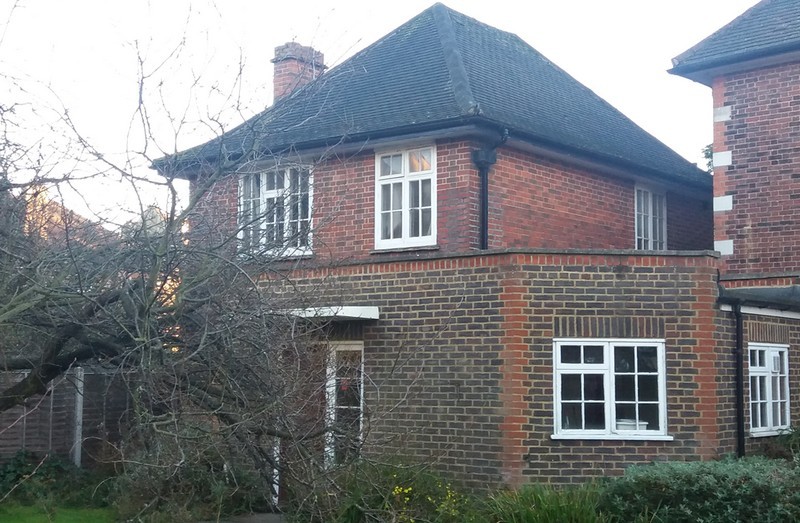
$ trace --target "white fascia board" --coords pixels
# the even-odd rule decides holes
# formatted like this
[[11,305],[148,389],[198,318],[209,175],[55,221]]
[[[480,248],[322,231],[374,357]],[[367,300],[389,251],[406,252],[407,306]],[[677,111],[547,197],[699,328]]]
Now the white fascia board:
[[[800,313],[791,311],[785,311],[776,309],[755,307],[751,306],[744,306],[740,309],[743,314],[754,315],[760,315],[770,317],[792,319],[800,319]],[[720,310],[727,312],[729,312],[733,310],[731,305],[727,304],[722,304]]]

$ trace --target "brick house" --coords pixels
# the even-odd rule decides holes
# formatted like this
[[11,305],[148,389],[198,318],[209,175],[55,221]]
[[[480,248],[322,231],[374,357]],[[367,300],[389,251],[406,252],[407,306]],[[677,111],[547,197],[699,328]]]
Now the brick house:
[[[197,208],[194,231],[237,233],[241,252],[271,253],[298,289],[314,289],[320,302],[296,313],[329,321],[333,356],[358,360],[360,385],[357,401],[341,406],[332,393],[327,404],[330,422],[348,419],[363,438],[363,452],[398,452],[409,458],[435,462],[441,470],[473,485],[518,485],[528,481],[568,483],[621,472],[627,465],[661,459],[705,459],[736,451],[750,412],[739,402],[747,395],[737,370],[737,325],[745,329],[752,362],[782,356],[782,379],[797,387],[799,363],[786,349],[799,343],[800,317],[780,306],[779,314],[751,314],[751,304],[734,290],[722,289],[721,269],[732,265],[714,249],[712,178],[658,141],[517,37],[436,4],[338,66],[326,71],[323,54],[292,42],[276,49],[274,106],[217,139],[154,163],[162,175],[186,177],[195,191],[219,169],[231,173],[216,183]],[[773,395],[763,399],[764,410],[790,403]],[[765,435],[783,426],[772,421]]]
[[743,434],[754,436],[769,435],[797,420],[795,413],[798,368],[800,361],[795,351],[800,340],[800,190],[800,155],[798,149],[800,109],[800,4],[791,0],[764,0],[715,33],[674,59],[671,72],[711,87],[713,96],[714,137],[713,141],[715,250],[720,252],[720,277],[722,310],[733,310],[739,324],[739,350],[745,361],[741,367],[750,380],[743,380],[742,402],[748,397],[750,407],[741,420],[739,447],[757,447],[757,439],[744,440]]

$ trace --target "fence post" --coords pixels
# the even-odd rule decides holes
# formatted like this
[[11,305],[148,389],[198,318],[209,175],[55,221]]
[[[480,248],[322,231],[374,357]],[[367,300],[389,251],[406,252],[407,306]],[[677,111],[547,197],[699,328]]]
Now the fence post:
[[82,453],[82,438],[83,418],[84,396],[84,370],[81,366],[74,369],[75,385],[74,418],[74,440],[71,452],[71,457],[72,461],[77,467],[81,467]]

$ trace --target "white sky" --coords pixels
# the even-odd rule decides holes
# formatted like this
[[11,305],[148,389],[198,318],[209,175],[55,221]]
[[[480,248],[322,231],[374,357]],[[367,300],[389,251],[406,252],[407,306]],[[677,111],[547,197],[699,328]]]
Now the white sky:
[[[324,52],[328,66],[335,65],[432,5],[430,0],[406,0],[402,2],[351,0],[294,0],[287,2],[244,0],[0,0],[0,70],[32,86],[40,103],[67,108],[79,131],[109,158],[131,150],[142,151],[142,133],[134,118],[139,97],[137,48],[144,61],[143,71],[149,76],[143,94],[161,149],[147,149],[153,159],[176,149],[191,146],[215,135],[208,118],[233,104],[230,94],[243,102],[234,110],[222,111],[222,122],[230,126],[259,111],[271,102],[272,57],[276,46],[294,40]],[[757,0],[446,0],[448,6],[491,25],[516,34],[644,128],[691,161],[702,163],[700,149],[712,141],[711,89],[666,73],[673,58],[755,4]],[[187,123],[175,134],[166,115],[188,114]],[[107,185],[101,200],[130,190],[122,186]],[[234,83],[240,60],[244,63],[242,82]]]

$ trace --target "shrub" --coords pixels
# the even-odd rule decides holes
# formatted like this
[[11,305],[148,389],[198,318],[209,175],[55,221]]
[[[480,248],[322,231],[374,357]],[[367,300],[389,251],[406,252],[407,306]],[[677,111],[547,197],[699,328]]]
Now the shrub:
[[497,523],[593,523],[599,521],[597,510],[599,491],[594,485],[559,489],[547,485],[534,484],[527,485],[516,491],[505,491],[490,497],[489,504],[490,521]]
[[292,520],[297,522],[352,523],[382,522],[389,521],[400,523],[465,523],[486,521],[478,500],[463,493],[448,481],[430,472],[424,466],[405,466],[357,462],[330,474],[325,479],[326,485],[319,484],[316,491],[294,501],[294,505],[290,511]]
[[728,459],[715,462],[675,462],[630,467],[623,477],[610,480],[601,491],[599,509],[604,514],[626,522],[641,519],[643,514],[650,514],[653,520],[673,523],[690,522],[718,523],[736,521],[782,522],[800,520],[800,471],[785,461],[754,457],[740,460]]
[[106,492],[102,488],[98,488],[98,484],[102,484],[102,477],[80,469],[62,458],[48,455],[40,456],[28,451],[21,450],[0,466],[0,497],[7,496],[8,500],[27,505],[36,504],[46,508],[57,505],[68,507],[101,507],[107,504]]
[[244,467],[237,467],[225,462],[220,456],[209,453],[170,465],[164,464],[157,465],[144,460],[127,462],[123,473],[114,480],[115,497],[114,505],[120,518],[152,522],[189,522],[204,519],[213,519],[243,512],[265,510],[269,508],[269,492],[261,479],[254,471]]

